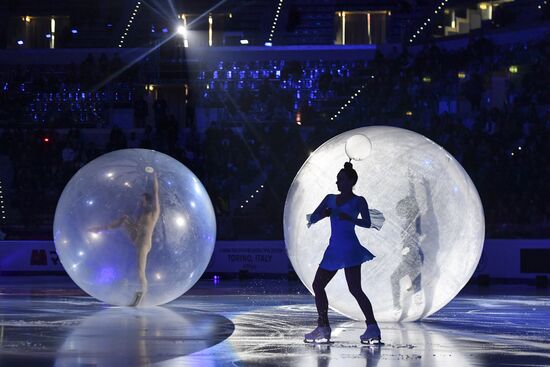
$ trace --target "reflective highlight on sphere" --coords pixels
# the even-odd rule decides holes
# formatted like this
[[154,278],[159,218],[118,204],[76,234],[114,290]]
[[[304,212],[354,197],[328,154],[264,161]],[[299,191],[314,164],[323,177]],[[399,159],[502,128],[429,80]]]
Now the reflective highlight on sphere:
[[[335,181],[339,171],[348,159],[345,144],[352,136],[365,135],[373,146],[365,160],[352,162],[359,178],[354,188],[355,194],[366,198],[370,208],[380,210],[386,219],[381,231],[355,226],[355,231],[362,245],[368,248],[376,257],[362,265],[362,287],[372,303],[377,321],[413,321],[429,316],[448,303],[463,287],[473,274],[480,258],[484,239],[484,218],[482,206],[476,189],[468,175],[457,161],[439,145],[417,133],[393,127],[373,126],[348,131],[329,140],[316,150],[303,165],[293,181],[286,200],[284,214],[284,234],[288,254],[296,273],[311,292],[313,279],[330,237],[330,225],[328,217],[307,228],[306,215],[311,213],[328,193],[337,193]],[[339,271],[326,288],[331,308],[340,313],[358,320],[365,319],[357,303],[348,290],[343,271]]]
[[78,171],[66,186],[58,202],[54,223],[54,239],[58,255],[66,271],[76,284],[93,297],[114,305],[136,305],[143,306],[160,305],[175,299],[190,289],[203,273],[209,262],[215,245],[216,225],[214,212],[209,196],[201,183],[191,171],[178,161],[162,153],[143,149],[125,149],[106,154],[92,161]]

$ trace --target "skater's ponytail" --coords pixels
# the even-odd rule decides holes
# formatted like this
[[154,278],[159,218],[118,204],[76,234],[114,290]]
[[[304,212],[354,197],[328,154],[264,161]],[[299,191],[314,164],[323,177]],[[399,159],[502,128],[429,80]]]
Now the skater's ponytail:
[[352,184],[352,186],[355,185],[358,179],[358,175],[356,171],[353,168],[353,166],[351,162],[345,162],[344,164],[344,168],[340,171],[342,171],[347,175],[350,180]]

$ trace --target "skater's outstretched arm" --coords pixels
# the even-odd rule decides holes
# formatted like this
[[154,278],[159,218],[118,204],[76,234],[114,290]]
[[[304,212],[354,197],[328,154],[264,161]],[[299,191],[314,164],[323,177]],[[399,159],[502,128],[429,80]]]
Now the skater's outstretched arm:
[[158,179],[156,171],[154,174],[153,189],[154,192],[153,197],[153,213],[156,219],[157,218],[159,217],[160,211],[159,190],[159,186]]
[[331,212],[331,210],[328,206],[328,201],[329,195],[327,195],[321,202],[318,206],[313,213],[308,216],[308,226],[317,222],[326,217],[330,216]]
[[353,222],[355,225],[366,228],[371,228],[371,221],[368,204],[364,197],[359,197],[359,212],[361,217],[356,218],[352,218],[352,217],[345,213],[340,213],[339,217],[342,220],[347,220]]

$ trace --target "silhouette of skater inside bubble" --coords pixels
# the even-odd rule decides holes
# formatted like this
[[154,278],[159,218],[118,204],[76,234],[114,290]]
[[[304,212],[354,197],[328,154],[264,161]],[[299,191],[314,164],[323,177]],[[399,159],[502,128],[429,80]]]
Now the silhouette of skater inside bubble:
[[107,225],[93,227],[89,230],[96,233],[101,231],[122,228],[137,250],[138,260],[138,272],[141,288],[137,291],[134,299],[131,305],[134,306],[138,305],[146,294],[148,287],[148,283],[146,275],[147,258],[152,246],[152,239],[154,230],[160,215],[159,188],[157,174],[153,172],[153,194],[145,192],[138,203],[138,212],[136,220],[128,215],[124,215]]
[[430,225],[423,225],[423,231],[421,240],[422,246],[427,251],[424,251],[425,255],[423,267],[424,280],[430,279],[431,286],[427,287],[423,287],[425,305],[419,317],[423,319],[430,311],[433,305],[434,293],[438,281],[440,277],[440,268],[437,261],[437,257],[440,247],[438,220],[434,210],[431,187],[429,181],[424,177],[421,182],[424,188],[426,199],[426,209],[422,214],[423,222]]
[[[416,297],[415,300],[421,300],[422,283],[422,267],[424,260],[424,254],[421,245],[421,240],[422,232],[420,211],[416,197],[415,187],[411,175],[409,178],[409,191],[407,196],[397,202],[396,207],[397,215],[404,220],[401,233],[402,250],[401,251],[401,261],[391,276],[391,281],[394,312],[399,315],[399,320],[404,319],[408,314],[410,304],[401,304],[401,280],[407,276],[410,280],[412,285],[405,290],[411,292]],[[411,299],[409,295],[406,299]]]
[[309,226],[329,216],[331,225],[331,234],[328,246],[320,263],[313,282],[313,287],[318,315],[318,327],[312,332],[305,335],[305,342],[329,342],[331,331],[328,318],[328,299],[324,289],[340,269],[344,269],[347,283],[351,293],[358,303],[366,319],[367,329],[360,339],[364,343],[380,342],[380,332],[373,311],[371,303],[361,287],[361,264],[374,258],[373,254],[360,244],[354,230],[355,226],[380,229],[384,220],[382,213],[372,210],[372,217],[377,219],[371,221],[371,213],[365,198],[354,194],[352,190],[358,179],[357,173],[350,162],[346,162],[343,169],[338,173],[336,184],[340,195],[330,194],[326,196],[312,214],[307,216]]

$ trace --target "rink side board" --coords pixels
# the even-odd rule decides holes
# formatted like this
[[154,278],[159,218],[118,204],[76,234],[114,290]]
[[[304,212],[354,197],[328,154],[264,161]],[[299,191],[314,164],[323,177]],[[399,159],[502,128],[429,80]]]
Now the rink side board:
[[0,275],[63,275],[65,273],[55,249],[53,241],[0,241]]
[[247,272],[250,274],[286,274],[293,269],[286,253],[284,241],[217,241],[212,258],[206,270],[206,273],[232,273]]
[[[550,276],[550,239],[497,239],[485,241],[480,262],[472,278],[487,274],[491,279],[507,279],[530,280],[540,275]],[[292,268],[286,253],[284,241],[217,241],[212,258],[205,272],[214,274],[235,273],[245,271],[250,274],[287,274]],[[65,273],[57,255],[53,241],[0,241],[0,275],[60,275]]]

